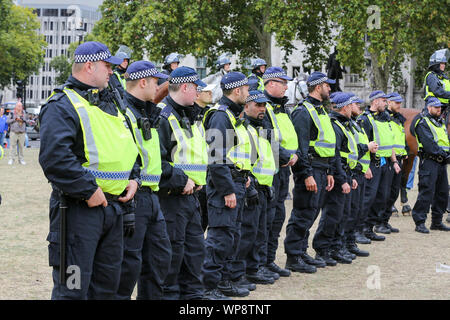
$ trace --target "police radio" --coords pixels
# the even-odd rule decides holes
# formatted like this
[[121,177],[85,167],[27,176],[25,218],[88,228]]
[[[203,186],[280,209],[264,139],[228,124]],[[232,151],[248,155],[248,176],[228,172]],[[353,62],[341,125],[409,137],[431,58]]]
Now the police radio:
[[150,119],[141,117],[137,119],[137,123],[138,127],[142,131],[144,140],[148,141],[149,140],[152,138],[151,127]]
[[99,90],[96,88],[92,88],[87,91],[88,99],[89,103],[92,105],[98,106],[100,102]]

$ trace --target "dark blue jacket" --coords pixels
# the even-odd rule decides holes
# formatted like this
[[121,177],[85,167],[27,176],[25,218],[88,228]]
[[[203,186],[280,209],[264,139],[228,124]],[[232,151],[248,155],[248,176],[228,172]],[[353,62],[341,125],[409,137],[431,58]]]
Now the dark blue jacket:
[[439,77],[443,78],[448,79],[448,78],[444,73],[439,70],[438,72],[434,71],[427,76],[426,81],[426,85],[428,85],[429,89],[437,98],[450,99],[450,91],[446,91],[442,85],[442,84],[439,79]]
[[348,139],[347,137],[338,124],[336,124],[336,121],[339,121],[344,127],[349,128],[350,123],[349,119],[335,111],[331,111],[329,115],[330,115],[332,125],[335,132],[336,138],[336,151],[334,165],[334,177],[336,186],[340,186],[347,182],[351,181],[351,175],[349,170],[345,170],[343,166],[347,165],[347,161],[340,156],[340,151],[349,152],[348,145]]
[[[445,125],[442,120],[431,116],[426,109],[420,113],[413,119],[410,127],[410,131],[412,135],[417,135],[418,139],[422,145],[422,151],[428,154],[437,156],[441,156],[445,158],[447,156],[447,152],[442,149],[434,140],[434,138],[429,126],[424,118],[428,117],[431,121],[439,126],[441,125]],[[417,122],[417,126],[414,126],[416,123]]]

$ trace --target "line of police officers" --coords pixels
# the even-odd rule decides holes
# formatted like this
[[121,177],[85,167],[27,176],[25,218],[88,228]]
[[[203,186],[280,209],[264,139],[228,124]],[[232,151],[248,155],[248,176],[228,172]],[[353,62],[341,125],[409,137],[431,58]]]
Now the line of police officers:
[[[259,90],[249,90],[249,79],[240,72],[226,72],[220,83],[223,95],[217,104],[205,109],[195,103],[199,89],[206,87],[192,67],[177,67],[168,74],[161,73],[149,61],[137,61],[128,66],[129,57],[112,56],[107,47],[99,42],[85,42],[76,49],[72,74],[62,88],[57,88],[41,110],[41,145],[39,161],[53,189],[50,201],[49,263],[53,268],[53,299],[130,299],[137,283],[137,299],[227,299],[246,296],[260,284],[269,284],[294,272],[316,273],[316,268],[351,262],[356,256],[369,256],[368,252],[359,249],[355,243],[382,239],[372,231],[375,225],[380,232],[390,230],[388,198],[394,171],[397,175],[406,145],[402,122],[396,120],[398,109],[390,108],[391,115],[384,112],[387,96],[378,90],[370,95],[371,107],[356,121],[361,100],[351,93],[337,93],[332,98],[331,113],[323,105],[329,99],[331,79],[316,71],[308,79],[309,97],[292,111],[286,107],[285,90],[290,79],[282,68],[271,67],[260,74]],[[416,131],[419,144],[424,134],[431,139],[423,144],[425,166],[430,172],[427,182],[419,173],[419,186],[428,188],[434,178],[439,179],[436,189],[447,185],[445,160],[436,162],[434,150],[449,149],[445,128],[432,118],[435,113],[431,111],[417,120]],[[286,217],[284,203],[288,193],[291,169],[294,176],[293,209],[287,225],[284,245],[287,258],[285,269],[275,264],[279,236]],[[66,266],[78,266],[80,273],[79,286],[61,279],[60,258],[63,252]],[[445,200],[433,201],[433,226],[445,227],[441,221]],[[321,209],[322,215],[312,242],[316,255],[314,259],[307,253],[309,232]],[[157,106],[153,103],[161,80],[169,81],[168,94]],[[425,204],[416,204],[414,218],[418,226],[425,221],[427,209]],[[203,191],[206,196],[207,226],[205,239],[205,224],[198,197]],[[66,222],[61,224],[62,198],[68,204]],[[439,100],[430,97],[426,107],[437,108]],[[401,96],[389,95],[390,102],[401,103]],[[112,72],[111,64],[120,65],[124,72]],[[419,194],[430,203],[432,194]]]

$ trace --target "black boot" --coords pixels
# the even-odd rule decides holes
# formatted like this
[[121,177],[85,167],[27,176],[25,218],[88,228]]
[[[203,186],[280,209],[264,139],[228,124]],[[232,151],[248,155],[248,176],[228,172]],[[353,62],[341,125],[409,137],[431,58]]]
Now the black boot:
[[337,261],[333,259],[330,255],[330,254],[329,250],[319,250],[321,251],[317,251],[315,259],[317,260],[321,259],[321,260],[325,261],[326,265],[329,266],[335,266],[337,265]]
[[379,235],[375,234],[372,229],[374,227],[367,227],[364,232],[364,235],[371,240],[376,241],[384,241],[386,237]]
[[399,229],[397,228],[392,227],[389,223],[386,223],[385,225],[389,230],[390,228],[391,233],[399,233]]
[[305,263],[315,266],[317,268],[322,268],[326,267],[326,262],[321,259],[315,259],[309,255],[307,254],[309,253],[305,252],[301,254],[300,255],[300,256]]
[[417,225],[415,229],[415,231],[422,233],[429,233],[429,231],[426,227],[424,223],[420,223],[422,224]]
[[444,223],[440,222],[439,223],[435,222],[436,223],[432,223],[430,227],[431,230],[448,231],[450,231],[450,227],[447,227]]
[[380,224],[375,226],[374,231],[377,233],[390,234],[391,232],[391,231],[388,227],[383,224]]
[[284,269],[280,267],[274,262],[267,264],[266,267],[269,270],[280,275],[282,277],[289,277],[291,273],[289,270],[285,269]]
[[330,253],[331,258],[335,260],[339,263],[344,264],[351,264],[352,262],[352,261],[351,257],[347,257],[343,255],[339,249],[333,249],[335,250],[331,250]]
[[217,289],[207,289],[204,294],[203,299],[206,300],[232,300],[232,299],[224,295],[220,290],[216,288]]
[[269,284],[273,284],[275,281],[275,279],[271,277],[269,277],[264,274],[263,270],[259,269],[258,270],[258,271],[254,273],[248,273],[246,274],[246,278],[251,282],[257,284],[264,284],[262,285]]
[[359,231],[355,231],[355,241],[360,244],[370,244],[371,242],[371,240],[364,235],[364,233],[358,230]]
[[369,253],[370,252],[359,249],[355,243],[350,243],[352,244],[347,244],[347,249],[352,253],[359,257],[365,257],[369,256]]
[[250,291],[254,291],[256,289],[256,285],[245,278],[245,276],[242,276],[236,280],[234,280],[232,281],[233,285],[237,287],[244,288]]
[[271,277],[275,280],[277,280],[281,277],[280,276],[278,273],[274,272],[273,272],[264,266],[260,266],[260,270],[262,270],[263,274],[267,276],[267,277]]
[[344,256],[350,258],[351,260],[355,260],[356,259],[356,255],[348,250],[346,246],[345,246],[340,249],[340,253]]
[[249,295],[249,290],[247,289],[235,286],[230,280],[223,280],[218,283],[217,287],[225,296],[238,297],[245,297]]
[[395,206],[394,204],[391,208],[391,214],[395,216],[396,217],[398,217],[398,211],[396,207]]
[[302,258],[299,256],[288,255],[287,257],[286,264],[285,268],[290,270],[293,272],[310,273],[314,273],[317,271],[316,267],[308,264],[304,262]]

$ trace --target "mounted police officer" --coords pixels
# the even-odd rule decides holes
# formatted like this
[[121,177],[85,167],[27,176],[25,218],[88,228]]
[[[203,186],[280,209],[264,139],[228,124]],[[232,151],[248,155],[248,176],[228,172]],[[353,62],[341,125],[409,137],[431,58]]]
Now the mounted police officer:
[[260,58],[255,58],[257,59],[252,59],[251,64],[252,71],[248,78],[249,82],[249,90],[255,90],[264,91],[264,83],[263,76],[266,70],[267,66],[267,64],[265,60]]
[[124,60],[119,66],[118,64],[113,71],[113,75],[114,76],[110,77],[109,84],[111,88],[117,88],[120,92],[122,96],[126,88],[126,81],[124,75],[130,63],[131,58],[132,54],[132,50],[128,47],[124,45],[121,45],[115,55],[115,56]]
[[[396,159],[401,170],[403,164],[403,160],[407,158],[408,154],[409,148],[406,142],[406,138],[404,126],[406,119],[400,112],[401,106],[403,99],[396,91],[387,95],[390,97],[387,100],[388,106],[387,110],[390,116],[390,124],[394,135],[393,146],[396,155]],[[394,205],[399,195],[401,186],[401,180],[402,176],[401,172],[397,173],[393,170],[391,170],[392,174],[392,182],[390,183],[391,187],[387,200],[385,211],[381,214],[380,225],[390,230],[390,232],[395,233],[399,232],[399,229],[393,227],[389,224],[389,220],[392,214]]]
[[[61,89],[57,89],[42,108],[40,115],[40,124],[41,140],[39,161],[45,175],[52,185],[53,190],[50,201],[50,231],[47,238],[49,242],[49,263],[53,268],[53,283],[52,299],[114,299],[119,283],[123,249],[123,236],[132,234],[134,230],[134,214],[126,210],[124,204],[131,200],[138,187],[138,182],[131,179],[139,177],[139,165],[135,165],[138,155],[138,149],[124,117],[113,101],[109,100],[105,89],[112,74],[111,64],[120,64],[122,60],[111,55],[107,47],[100,42],[85,42],[75,50],[72,74]],[[61,262],[68,266],[78,266],[80,274],[80,284],[78,288],[69,288],[58,279],[60,264],[60,241],[66,241],[66,261]],[[67,202],[66,225],[60,229],[60,219],[65,211],[57,209],[64,198]],[[61,234],[66,234],[66,239],[61,238]]]
[[162,171],[159,195],[161,207],[165,217],[172,248],[172,259],[169,271],[164,284],[164,299],[196,299],[203,298],[204,290],[201,281],[201,268],[205,255],[203,230],[201,224],[201,216],[199,203],[194,193],[203,187],[206,183],[207,162],[208,158],[205,131],[201,122],[197,121],[199,109],[194,107],[198,86],[207,87],[200,79],[194,69],[182,66],[174,70],[168,79],[169,83],[169,93],[159,105],[161,109],[158,132],[160,140],[162,167]]
[[272,137],[273,141],[272,145],[278,149],[274,151],[275,159],[277,166],[277,173],[274,177],[274,182],[275,196],[274,200],[268,203],[269,208],[267,217],[268,237],[268,244],[267,253],[263,258],[266,263],[269,270],[285,277],[290,275],[290,271],[282,268],[275,264],[276,252],[278,248],[278,239],[286,217],[285,206],[285,201],[289,192],[290,169],[297,161],[298,138],[290,117],[290,110],[286,106],[288,99],[285,95],[288,81],[293,81],[291,77],[287,76],[285,71],[279,67],[269,67],[263,75],[264,86],[265,88],[264,93],[269,100],[266,106],[266,114],[264,118],[267,128],[271,129],[273,133]]
[[[166,56],[163,63],[162,70],[163,68],[162,73],[167,75],[169,76],[175,69],[179,67],[180,61],[182,57],[182,55],[175,52],[173,52]],[[160,85],[166,81],[168,80],[166,79],[159,79],[158,81],[158,85]]]
[[250,91],[244,109],[244,117],[248,123],[247,128],[250,135],[253,147],[252,158],[253,166],[251,170],[251,184],[247,189],[243,215],[242,214],[241,236],[238,248],[236,261],[245,261],[245,264],[238,264],[232,266],[238,266],[233,269],[233,276],[235,285],[240,286],[245,286],[249,291],[257,287],[254,284],[250,287],[249,282],[258,284],[269,284],[274,283],[275,279],[267,274],[265,269],[266,261],[261,259],[267,256],[267,252],[268,232],[266,222],[268,207],[268,202],[273,199],[275,193],[272,186],[273,178],[276,171],[276,165],[270,141],[271,137],[270,128],[266,127],[263,120],[266,110],[266,102],[269,101],[263,93],[259,91]]
[[411,133],[416,136],[418,142],[420,162],[419,163],[419,193],[415,204],[412,211],[412,216],[416,226],[415,231],[422,233],[430,233],[425,224],[427,214],[431,206],[432,221],[429,229],[433,230],[450,231],[450,228],[445,225],[442,221],[443,214],[447,208],[448,194],[448,189],[447,164],[450,163],[450,146],[447,132],[442,119],[440,119],[441,109],[443,105],[441,101],[434,97],[428,97],[424,111],[412,120]]
[[316,272],[316,267],[325,267],[326,263],[321,256],[315,259],[307,254],[309,231],[317,217],[322,206],[326,191],[332,190],[334,186],[334,178],[330,167],[335,155],[336,137],[329,117],[323,105],[324,101],[329,100],[330,88],[329,84],[335,84],[334,80],[329,79],[322,72],[313,72],[308,78],[307,82],[309,94],[302,104],[297,106],[292,113],[292,120],[298,139],[298,149],[297,153],[299,160],[292,168],[294,176],[293,207],[286,229],[286,237],[284,242],[285,250],[287,255],[286,268],[292,271],[311,273]]
[[392,179],[393,170],[398,173],[400,169],[393,150],[394,136],[390,123],[390,117],[386,110],[386,100],[389,96],[379,89],[373,92],[368,96],[371,102],[370,106],[358,119],[358,123],[365,131],[370,141],[375,141],[378,145],[378,149],[375,155],[371,154],[371,158],[370,169],[372,174],[372,178],[366,182],[363,207],[368,216],[363,218],[365,225],[364,233],[367,238],[376,241],[382,241],[386,238],[375,233],[373,229],[376,225],[375,232],[390,233],[390,229],[381,224],[381,215],[386,209],[386,204],[391,187],[389,183]]
[[232,281],[232,271],[231,264],[245,263],[236,261],[237,247],[239,243],[241,218],[244,207],[244,201],[249,180],[249,173],[252,168],[251,157],[252,147],[250,137],[244,121],[241,116],[248,93],[248,79],[241,72],[230,72],[222,78],[221,85],[224,95],[217,104],[206,113],[204,120],[205,126],[208,130],[208,139],[210,157],[208,169],[207,189],[208,207],[208,228],[206,242],[207,254],[202,268],[204,285],[206,290],[205,297],[209,299],[223,299],[227,296],[246,296],[250,293],[248,289],[234,285]]
[[121,279],[117,295],[117,299],[130,299],[136,283],[138,283],[137,300],[151,299],[161,299],[163,295],[163,283],[169,270],[171,259],[171,246],[163,214],[161,210],[157,194],[162,170],[161,162],[159,138],[156,126],[160,109],[152,103],[157,91],[157,82],[159,78],[169,77],[159,72],[153,64],[147,61],[137,61],[130,65],[125,75],[127,86],[124,98],[124,104],[127,108],[126,114],[131,124],[134,137],[139,150],[141,168],[140,169],[139,188],[135,196],[136,231],[132,237],[126,239],[124,243],[124,254],[121,271]]

